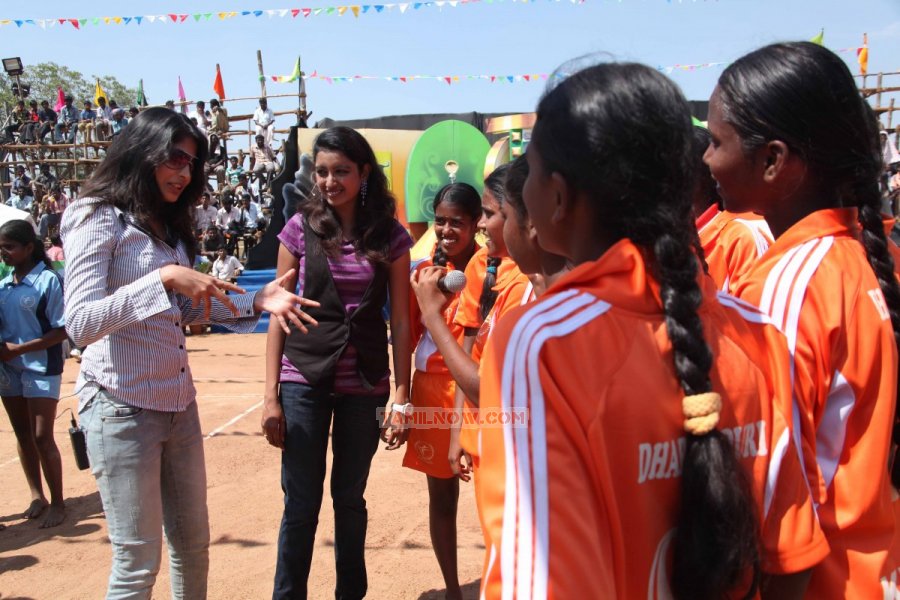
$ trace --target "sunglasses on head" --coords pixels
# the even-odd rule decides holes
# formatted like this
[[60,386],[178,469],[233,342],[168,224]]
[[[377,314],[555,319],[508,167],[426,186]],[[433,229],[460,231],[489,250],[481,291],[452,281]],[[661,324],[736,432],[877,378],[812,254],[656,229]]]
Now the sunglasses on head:
[[187,166],[192,169],[193,163],[197,158],[182,150],[176,148],[171,150],[167,159],[162,164],[166,167],[175,170],[180,170]]

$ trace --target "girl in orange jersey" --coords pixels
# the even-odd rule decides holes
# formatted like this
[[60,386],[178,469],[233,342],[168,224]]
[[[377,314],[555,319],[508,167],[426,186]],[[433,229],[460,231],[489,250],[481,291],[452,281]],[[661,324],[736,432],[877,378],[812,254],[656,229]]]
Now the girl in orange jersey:
[[[495,322],[511,308],[520,304],[526,293],[530,293],[530,282],[509,257],[503,236],[504,221],[500,206],[505,196],[504,182],[509,165],[501,165],[485,179],[482,197],[482,216],[478,226],[485,231],[486,243],[484,251],[475,254],[466,269],[467,286],[460,295],[455,323],[463,327],[465,334],[461,348],[440,313],[448,299],[437,287],[437,281],[445,272],[443,268],[433,267],[415,272],[412,278],[412,287],[417,297],[422,315],[422,322],[429,331],[457,385],[455,407],[461,414],[464,410],[466,423],[460,423],[451,429],[449,458],[451,470],[465,481],[469,481],[474,465],[473,456],[477,457],[478,449],[477,427],[471,422],[477,418],[479,387],[479,364],[485,343]],[[473,290],[480,288],[480,299],[475,303]],[[479,277],[483,273],[483,285]]]
[[756,593],[759,572],[798,575],[767,578],[765,591],[786,598],[804,586],[806,574],[829,550],[817,523],[795,444],[791,442],[789,359],[782,336],[755,310],[726,295],[717,295],[713,282],[698,273],[691,213],[690,113],[678,87],[652,68],[631,64],[602,64],[568,76],[542,99],[527,156],[529,171],[523,197],[542,248],[567,257],[573,269],[556,280],[536,302],[513,310],[495,327],[482,362],[481,410],[498,409],[503,427],[482,429],[479,506],[491,550],[482,582],[484,598],[679,598],[714,598]]
[[806,471],[818,505],[818,515],[833,552],[812,573],[809,598],[873,598],[888,594],[897,576],[897,556],[890,548],[895,529],[891,506],[891,487],[900,485],[900,475],[891,449],[898,441],[895,417],[897,398],[897,333],[900,329],[900,294],[881,221],[878,178],[882,168],[876,118],[858,92],[851,73],[841,58],[823,47],[806,42],[766,46],[739,59],[724,71],[710,101],[710,129],[714,140],[705,156],[729,209],[763,214],[776,239],[764,257],[756,263],[736,293],[761,309],[784,332],[793,355],[792,373],[796,398],[795,417],[806,443]]
[[711,141],[711,136],[707,129],[695,125],[693,129],[693,153],[699,170],[695,182],[693,198],[694,214],[700,242],[707,265],[707,272],[721,290],[732,293],[742,278],[753,264],[768,248],[772,241],[771,233],[762,217],[751,212],[735,213],[723,208],[716,184],[702,158]]
[[[457,567],[457,541],[456,519],[460,484],[447,461],[450,443],[450,430],[438,424],[438,419],[454,409],[456,384],[429,332],[424,330],[417,302],[412,297],[410,305],[410,321],[415,349],[415,368],[410,399],[418,411],[426,408],[425,419],[410,429],[403,465],[426,474],[429,494],[429,525],[432,544],[444,579],[447,599],[461,598]],[[463,271],[478,247],[475,236],[482,211],[480,197],[476,189],[465,183],[453,183],[442,188],[436,196],[433,205],[435,218],[434,226],[437,242],[432,258],[421,262],[416,268],[417,272],[432,266]],[[459,296],[454,296],[442,311],[443,318],[458,344],[462,342],[463,328],[453,323]]]

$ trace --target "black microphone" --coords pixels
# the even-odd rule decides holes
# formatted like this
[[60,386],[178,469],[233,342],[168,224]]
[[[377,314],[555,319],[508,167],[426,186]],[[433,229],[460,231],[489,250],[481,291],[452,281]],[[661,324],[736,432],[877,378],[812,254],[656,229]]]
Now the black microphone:
[[466,284],[466,275],[461,271],[457,270],[453,270],[438,279],[437,286],[442,292],[454,294],[459,292],[465,288]]
[[79,470],[84,470],[89,468],[90,464],[86,446],[86,439],[85,430],[77,424],[73,413],[70,420],[71,426],[69,429],[69,434],[74,452],[76,464]]

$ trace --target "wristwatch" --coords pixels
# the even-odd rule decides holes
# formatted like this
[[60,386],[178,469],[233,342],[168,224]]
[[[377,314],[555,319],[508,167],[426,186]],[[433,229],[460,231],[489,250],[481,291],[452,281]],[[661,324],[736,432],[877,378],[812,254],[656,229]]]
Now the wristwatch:
[[397,412],[402,414],[408,416],[412,415],[414,410],[414,406],[410,403],[404,404],[392,404],[392,412]]

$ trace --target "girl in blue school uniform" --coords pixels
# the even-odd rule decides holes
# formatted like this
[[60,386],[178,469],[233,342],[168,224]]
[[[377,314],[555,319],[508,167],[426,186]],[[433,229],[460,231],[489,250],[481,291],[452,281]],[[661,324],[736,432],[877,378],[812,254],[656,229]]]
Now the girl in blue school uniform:
[[[63,360],[62,343],[65,338],[63,290],[59,276],[53,271],[42,244],[31,224],[23,220],[12,220],[0,226],[0,259],[13,270],[0,283],[0,395],[17,439],[19,456],[31,493],[31,502],[23,515],[30,519],[44,516],[40,527],[52,527],[60,524],[65,518],[60,454],[52,433],[59,399]],[[41,471],[48,484],[50,495],[49,504],[43,490]]]

